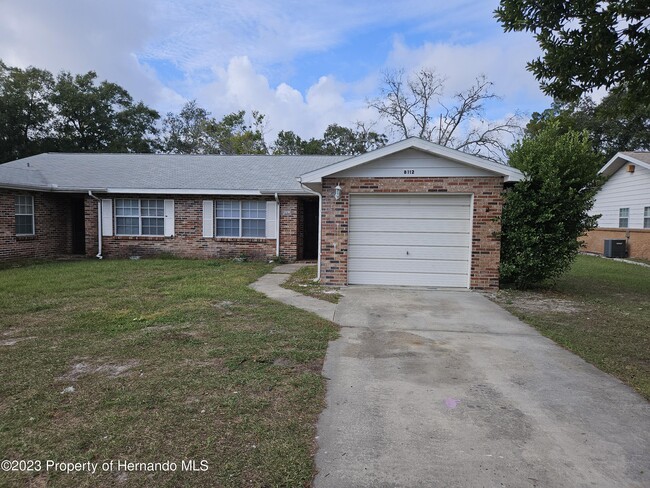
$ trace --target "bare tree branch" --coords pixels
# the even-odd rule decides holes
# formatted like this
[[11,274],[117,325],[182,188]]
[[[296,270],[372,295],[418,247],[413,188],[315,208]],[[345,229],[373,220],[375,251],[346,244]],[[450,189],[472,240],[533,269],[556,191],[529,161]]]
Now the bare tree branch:
[[450,104],[441,100],[444,90],[445,79],[439,75],[432,69],[425,68],[407,77],[403,70],[385,73],[380,97],[367,102],[368,106],[377,110],[380,118],[386,120],[393,129],[393,133],[404,138],[415,136],[425,139],[472,154],[480,155],[494,161],[503,162],[505,158],[505,152],[511,140],[521,133],[521,119],[519,115],[510,116],[504,121],[494,123],[483,119],[485,101],[500,99],[491,90],[493,84],[483,75],[478,76],[471,87],[454,95]]

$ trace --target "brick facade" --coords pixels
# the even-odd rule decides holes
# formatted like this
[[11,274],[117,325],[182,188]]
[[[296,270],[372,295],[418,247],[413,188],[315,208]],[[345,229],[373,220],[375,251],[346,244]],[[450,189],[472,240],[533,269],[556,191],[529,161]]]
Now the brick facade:
[[[247,199],[272,200],[272,198],[225,196],[173,195],[175,221],[174,236],[169,237],[157,236],[103,236],[102,241],[102,255],[108,257],[149,256],[159,254],[171,254],[176,256],[194,258],[231,258],[243,256],[253,259],[273,259],[276,255],[276,240],[264,238],[243,238],[203,237],[202,225],[203,213],[203,200],[243,200]],[[298,199],[294,197],[280,197],[280,256],[287,261],[297,260],[297,240],[296,236]],[[97,226],[98,202],[88,197],[86,201],[86,254],[93,257],[97,252]],[[100,198],[139,198],[134,195],[96,195]],[[161,199],[170,198],[170,196],[148,195],[142,198]]]
[[596,228],[581,238],[584,245],[583,251],[602,254],[604,253],[604,239],[625,239],[628,257],[650,260],[650,229],[634,229]]
[[[70,199],[67,195],[38,192],[17,191],[0,189],[0,261],[20,259],[49,257],[58,255],[71,253],[71,236],[69,212],[70,208]],[[31,236],[16,236],[15,201],[17,195],[30,195],[34,197],[34,212],[35,234]]]
[[[474,195],[472,229],[471,273],[470,282],[471,288],[485,290],[496,290],[499,285],[500,237],[500,217],[502,209],[503,177],[385,178],[349,177],[351,178],[323,178],[323,197],[321,241],[321,282],[330,285],[347,285],[348,218],[350,193],[461,193]],[[334,199],[335,188],[338,183],[342,187],[341,197],[338,201]]]

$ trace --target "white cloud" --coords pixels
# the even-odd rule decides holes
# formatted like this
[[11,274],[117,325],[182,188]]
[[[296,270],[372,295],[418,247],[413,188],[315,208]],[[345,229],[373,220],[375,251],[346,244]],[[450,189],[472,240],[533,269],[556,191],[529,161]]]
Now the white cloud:
[[483,74],[493,83],[493,91],[503,98],[496,104],[492,104],[493,115],[496,108],[499,117],[508,112],[520,110],[525,111],[531,106],[550,103],[548,99],[540,92],[538,83],[532,74],[526,70],[526,62],[537,56],[538,48],[535,42],[526,36],[501,35],[495,38],[469,44],[435,43],[428,42],[416,48],[410,48],[399,38],[395,40],[386,64],[388,69],[398,69],[403,68],[408,72],[424,68],[435,68],[438,73],[446,78],[445,89],[445,96],[450,97],[472,85],[477,76]]
[[[449,94],[467,87],[478,73],[485,73],[495,84],[494,90],[505,98],[489,115],[496,119],[513,110],[546,103],[531,75],[524,70],[525,62],[534,56],[536,45],[527,37],[501,34],[485,40],[485,31],[499,31],[490,15],[498,0],[430,0],[403,0],[318,1],[286,0],[267,2],[260,0],[113,0],[106,2],[83,0],[6,0],[0,3],[0,57],[8,64],[23,67],[34,65],[55,72],[63,69],[78,73],[95,69],[100,78],[120,83],[135,97],[163,112],[177,111],[186,100],[195,98],[216,116],[242,109],[260,111],[268,116],[270,137],[280,130],[293,130],[304,137],[319,137],[329,123],[350,125],[359,120],[367,122],[376,118],[365,106],[365,99],[377,93],[382,68],[403,67],[409,70],[434,64],[448,78],[447,89]],[[372,66],[356,80],[342,80],[346,73],[305,72],[294,61],[302,56],[327,52],[366,32],[382,32],[388,39],[396,33],[421,39],[425,32],[437,37],[444,31],[445,42],[418,42],[414,47],[396,38],[383,66]],[[295,71],[316,82],[299,90],[288,81]],[[342,60],[349,64],[359,61],[353,57]]]
[[142,99],[160,109],[176,108],[183,101],[179,95],[161,83],[154,72],[138,60],[137,54],[156,31],[156,27],[150,20],[148,13],[152,7],[154,0],[112,0],[108,2],[69,0],[58,0],[54,2],[47,0],[8,0],[0,3],[0,59],[11,66],[26,67],[30,65],[47,69],[55,73],[63,70],[79,73],[95,70],[101,80],[107,79],[123,86],[137,99]]
[[268,140],[272,141],[279,130],[292,130],[302,137],[321,137],[327,125],[335,122],[344,125],[350,125],[360,118],[366,116],[358,100],[347,100],[345,96],[348,87],[331,76],[323,76],[303,94],[286,83],[281,83],[275,87],[270,86],[267,78],[257,72],[249,59],[245,56],[232,58],[225,69],[215,70],[216,81],[202,88],[198,96],[199,103],[207,107],[218,117],[233,111],[243,109],[248,111],[257,110],[267,115],[268,123]]

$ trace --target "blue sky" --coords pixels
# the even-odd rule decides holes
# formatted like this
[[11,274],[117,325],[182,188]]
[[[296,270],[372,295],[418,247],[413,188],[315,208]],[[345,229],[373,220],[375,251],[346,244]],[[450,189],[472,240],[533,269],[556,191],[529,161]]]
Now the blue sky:
[[516,112],[527,114],[546,108],[551,102],[540,91],[537,83],[524,65],[539,53],[532,36],[524,34],[504,34],[492,16],[497,0],[430,0],[426,1],[348,0],[309,1],[287,0],[56,0],[5,0],[0,3],[0,58],[10,65],[43,67],[55,72],[63,69],[78,72],[96,70],[101,79],[116,81],[133,95],[163,113],[178,110],[187,100],[196,99],[217,117],[237,109],[258,110],[267,114],[269,139],[279,130],[292,130],[304,136],[318,136],[330,122],[350,125],[357,121],[374,121],[377,115],[367,108],[365,101],[377,95],[384,70],[434,68],[447,79],[445,95],[449,96],[468,87],[476,76],[484,73],[494,84],[494,91],[503,98],[486,106],[486,116],[496,121]]

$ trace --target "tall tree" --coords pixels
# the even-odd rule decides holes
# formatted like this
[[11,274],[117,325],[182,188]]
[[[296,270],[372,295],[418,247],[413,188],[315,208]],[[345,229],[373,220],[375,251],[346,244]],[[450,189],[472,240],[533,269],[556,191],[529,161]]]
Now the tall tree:
[[353,129],[335,124],[330,124],[326,129],[322,138],[303,139],[292,131],[280,131],[273,145],[273,153],[295,155],[299,154],[308,155],[358,155],[383,146],[387,143],[387,138],[384,134],[380,134],[367,128],[361,123],[357,123],[357,128]]
[[242,110],[224,116],[221,121],[210,120],[206,127],[206,132],[213,142],[214,147],[218,148],[218,153],[227,155],[238,154],[267,154],[268,152],[264,138],[263,128],[265,116],[257,111],[252,111],[252,122],[249,126],[246,122],[246,112]]
[[537,134],[550,124],[557,124],[560,129],[565,132],[572,130],[581,131],[586,130],[589,134],[595,150],[609,159],[619,151],[644,150],[650,150],[650,104],[638,100],[625,90],[621,89],[608,94],[598,105],[591,98],[586,97],[575,103],[567,103],[555,102],[552,107],[540,113],[534,113],[526,128],[526,133],[533,136]]
[[156,134],[155,122],[159,117],[158,113],[141,103],[135,104],[127,91],[119,85],[106,81],[96,84],[97,73],[91,71],[82,75],[73,75],[68,72],[63,72],[58,75],[50,99],[55,111],[54,128],[57,133],[59,150],[90,152],[104,151],[121,152],[151,152],[155,149],[152,136]]
[[53,114],[49,101],[54,83],[53,75],[47,71],[31,67],[24,70],[7,66],[0,59],[0,163],[32,155],[47,150],[52,138],[51,125]]
[[167,153],[178,154],[213,154],[218,153],[218,149],[212,146],[206,133],[206,128],[209,122],[209,117],[210,113],[198,106],[194,99],[184,105],[180,112],[176,114],[169,112],[163,121],[163,127],[160,139],[160,146],[163,151]]
[[474,84],[468,88],[455,94],[450,105],[443,102],[444,79],[432,69],[422,69],[408,77],[403,70],[385,72],[380,96],[373,100],[368,101],[368,106],[375,109],[381,118],[385,119],[399,137],[404,138],[415,136],[475,155],[480,155],[495,161],[504,161],[505,152],[512,138],[520,133],[519,117],[515,114],[499,122],[491,122],[484,118],[484,103],[499,98],[491,90],[492,84],[483,76],[477,77]]
[[164,152],[180,154],[264,154],[268,153],[264,138],[264,115],[256,111],[252,111],[252,121],[249,125],[246,121],[246,114],[244,110],[225,115],[220,121],[212,117],[210,113],[199,105],[193,100],[186,103],[178,114],[168,113],[163,122],[163,128],[159,142],[160,147]]
[[552,0],[501,0],[494,14],[506,31],[525,31],[533,33],[544,55],[528,63],[528,69],[534,73],[545,93],[561,101],[577,101],[583,94],[600,87],[611,89],[624,85],[638,98],[650,102],[650,3],[646,0],[596,1]]
[[570,266],[581,246],[579,238],[596,225],[597,216],[588,215],[601,182],[597,173],[603,162],[602,156],[595,152],[586,132],[566,131],[553,121],[533,136],[529,135],[515,144],[510,154],[510,164],[524,173],[524,179],[507,191],[502,214],[501,258],[500,271],[502,281],[523,288],[558,277]]

